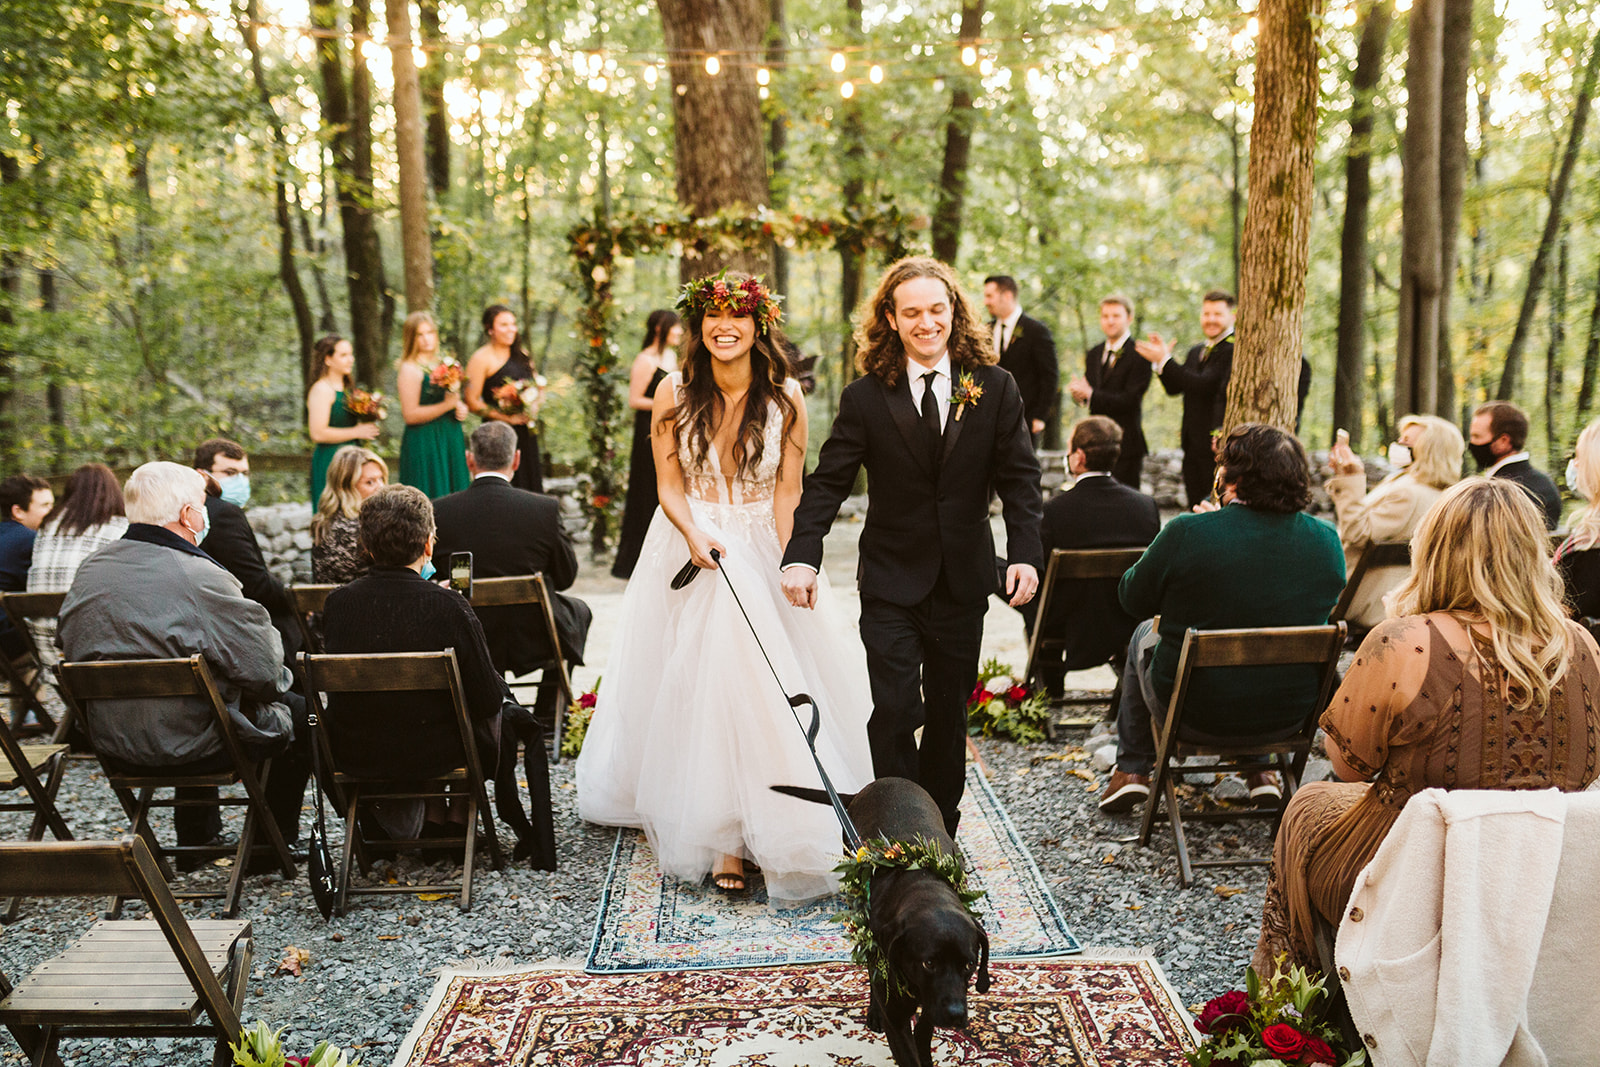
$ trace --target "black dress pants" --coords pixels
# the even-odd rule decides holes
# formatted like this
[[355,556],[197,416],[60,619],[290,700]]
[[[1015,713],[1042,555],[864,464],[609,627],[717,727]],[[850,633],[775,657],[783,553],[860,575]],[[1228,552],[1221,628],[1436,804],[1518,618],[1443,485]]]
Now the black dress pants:
[[[861,596],[860,630],[866,651],[874,708],[867,727],[875,777],[898,776],[919,782],[939,806],[947,829],[953,836],[959,819],[958,805],[964,790],[966,742],[966,704],[977,678],[986,601],[959,602],[950,596],[942,575],[932,591],[921,603],[907,607],[866,595]],[[920,750],[913,732],[923,727]]]

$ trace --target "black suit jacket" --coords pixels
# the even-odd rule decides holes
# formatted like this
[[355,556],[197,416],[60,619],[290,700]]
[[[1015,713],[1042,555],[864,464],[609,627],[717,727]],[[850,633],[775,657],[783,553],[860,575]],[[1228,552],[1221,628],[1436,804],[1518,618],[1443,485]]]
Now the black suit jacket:
[[202,549],[241,582],[243,596],[264,606],[282,639],[286,663],[293,665],[293,658],[301,649],[300,630],[294,619],[293,603],[287,588],[271,574],[249,521],[242,508],[209,494],[205,501],[210,526]]
[[1090,414],[1112,418],[1123,430],[1121,453],[1111,473],[1116,480],[1136,490],[1139,485],[1142,461],[1148,450],[1142,427],[1142,400],[1149,386],[1152,373],[1151,364],[1137,354],[1131,333],[1111,367],[1104,367],[1104,352],[1108,342],[1103,341],[1086,351],[1084,376],[1093,391],[1089,403]]
[[1040,474],[1016,381],[999,366],[980,366],[969,372],[954,369],[957,382],[965,372],[984,390],[978,402],[950,412],[939,449],[930,449],[904,373],[892,388],[870,374],[843,389],[839,411],[815,469],[806,479],[783,564],[804,563],[820,569],[824,538],[863,465],[868,473],[868,510],[859,545],[858,582],[861,594],[906,607],[918,604],[931,593],[942,571],[951,595],[959,602],[979,602],[998,589],[988,509],[991,486],[1002,500],[1010,563],[1031,563],[1042,575]]
[[[1074,487],[1052,499],[1044,508],[1041,539],[1046,556],[1056,549],[1139,547],[1148,545],[1160,530],[1159,512],[1155,500],[1109,477],[1096,476],[1080,479]],[[1126,647],[1137,621],[1122,608],[1117,592],[1119,578],[1085,580],[1058,587],[1051,593],[1051,606],[1043,633],[1065,638],[1064,660],[1067,669],[1075,670],[1103,664]]]
[[[1055,346],[1050,331],[1040,322],[1024,314],[1019,317],[1003,352],[999,356],[999,366],[1010,372],[1016,382],[1028,420],[1044,420],[1048,417],[1059,387],[1059,370]],[[993,337],[993,322],[989,329]]]
[[[442,575],[448,573],[450,554],[465,551],[473,553],[474,578],[504,577],[542,572],[552,593],[552,608],[562,647],[568,661],[581,664],[592,613],[583,600],[554,593],[570,587],[577,575],[577,559],[569,538],[561,524],[559,503],[555,498],[514,487],[499,477],[487,476],[477,478],[468,488],[433,501],[437,535],[433,564]],[[535,608],[514,606],[478,610],[495,666],[522,675],[555,658]]]
[[1209,461],[1211,454],[1211,432],[1222,426],[1234,347],[1232,336],[1216,344],[1209,356],[1205,355],[1205,344],[1197,344],[1190,348],[1182,364],[1170,360],[1159,376],[1167,395],[1183,395],[1183,409],[1181,427],[1181,443],[1186,453],[1195,450],[1202,451]]
[[1519,483],[1545,515],[1547,530],[1555,530],[1560,521],[1561,505],[1559,492],[1553,481],[1547,474],[1534,468],[1528,459],[1504,465],[1494,475]]

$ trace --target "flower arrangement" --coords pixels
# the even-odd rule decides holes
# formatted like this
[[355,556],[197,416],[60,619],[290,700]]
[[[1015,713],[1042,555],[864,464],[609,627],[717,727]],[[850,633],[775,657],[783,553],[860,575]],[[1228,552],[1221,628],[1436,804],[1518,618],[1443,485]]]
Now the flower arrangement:
[[953,386],[949,403],[956,406],[955,420],[959,422],[967,407],[976,405],[981,398],[984,391],[969,372],[962,372]]
[[238,1044],[230,1044],[235,1067],[287,1067],[290,1063],[303,1067],[359,1067],[360,1058],[348,1059],[346,1051],[325,1041],[318,1043],[309,1056],[286,1056],[281,1038],[284,1028],[270,1032],[265,1022],[258,1020],[252,1028],[243,1030]]
[[428,371],[428,379],[430,383],[447,391],[455,391],[459,389],[462,381],[464,372],[461,364],[453,358],[445,356]]
[[782,298],[771,292],[758,277],[750,277],[736,283],[729,278],[725,270],[716,275],[687,283],[683,288],[676,306],[689,317],[714,309],[740,316],[749,316],[754,320],[758,334],[765,335],[782,320],[780,302]]
[[1289,1067],[1293,1065],[1325,1065],[1329,1067],[1357,1067],[1367,1062],[1364,1048],[1347,1053],[1340,1051],[1341,1038],[1337,1026],[1325,1017],[1327,1005],[1316,1003],[1328,997],[1322,979],[1313,979],[1304,968],[1296,966],[1285,969],[1280,956],[1279,968],[1264,985],[1252,969],[1246,971],[1246,990],[1233,990],[1209,1001],[1198,1014],[1197,1029],[1208,1037],[1195,1051],[1184,1054],[1191,1067],[1208,1067],[1213,1064],[1251,1064],[1257,1067]]
[[878,872],[885,869],[924,870],[937,874],[951,885],[975,922],[982,922],[973,905],[985,892],[968,888],[966,873],[959,859],[943,850],[937,843],[918,838],[910,842],[892,842],[880,837],[866,843],[845,857],[834,869],[841,877],[840,891],[847,908],[833,917],[841,921],[852,944],[852,961],[869,969],[872,975],[904,987],[898,975],[891,973],[885,948],[878,945],[872,932],[869,917],[871,881]]
[[539,404],[542,382],[540,378],[506,381],[494,389],[493,394],[498,410],[507,415],[518,415],[536,411]]
[[1042,691],[1033,691],[1015,677],[1011,667],[991,658],[982,665],[977,683],[967,702],[968,733],[988,737],[998,734],[1022,743],[1041,741],[1046,737],[1045,729],[1049,721],[1049,701]]
[[597,703],[597,694],[601,678],[597,678],[593,686],[570,703],[564,726],[563,736],[561,740],[561,755],[575,759],[581,751],[590,721]]
[[355,386],[345,393],[345,408],[358,423],[376,422],[381,421],[387,416],[384,393],[376,391],[369,391]]

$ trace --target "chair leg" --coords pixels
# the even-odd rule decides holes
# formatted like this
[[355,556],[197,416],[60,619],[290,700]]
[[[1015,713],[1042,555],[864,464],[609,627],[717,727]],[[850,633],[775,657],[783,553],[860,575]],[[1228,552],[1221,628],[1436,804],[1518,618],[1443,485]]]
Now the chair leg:
[[236,851],[233,867],[224,899],[223,917],[230,919],[236,917],[239,905],[245,873],[253,854],[253,846],[257,825],[257,816],[253,805],[247,805],[244,823]]
[[259,816],[259,828],[264,829],[287,879],[295,878],[295,867],[285,839],[267,802],[262,784],[270,771],[271,760],[263,760],[254,767],[240,767],[239,775],[250,801],[249,812]]
[[1180,883],[1183,888],[1188,888],[1193,880],[1193,871],[1188,851],[1176,787],[1177,783],[1177,776],[1168,774],[1166,778],[1165,794],[1168,807],[1168,819],[1178,856],[1180,871]]
[[340,871],[338,896],[334,914],[343,915],[347,908],[351,877],[351,867],[353,852],[359,832],[357,820],[357,809],[359,801],[359,786],[350,785],[348,795],[348,805]]
[[[131,791],[125,788],[113,789],[132,822],[132,833],[144,839],[159,867],[163,877],[169,884],[176,879],[173,870],[149,822],[149,811],[154,795],[153,787],[143,787],[136,802]],[[104,917],[109,920],[119,919],[125,898],[121,896],[114,896]]]
[[459,903],[460,911],[470,911],[471,897],[471,887],[474,864],[476,839],[478,827],[478,798],[474,794],[469,795],[464,847],[462,885]]
[[559,764],[562,757],[561,751],[567,710],[574,698],[572,693],[569,674],[566,669],[564,661],[558,660],[555,668],[559,684],[558,695],[553,721],[553,729],[551,759],[552,763]]

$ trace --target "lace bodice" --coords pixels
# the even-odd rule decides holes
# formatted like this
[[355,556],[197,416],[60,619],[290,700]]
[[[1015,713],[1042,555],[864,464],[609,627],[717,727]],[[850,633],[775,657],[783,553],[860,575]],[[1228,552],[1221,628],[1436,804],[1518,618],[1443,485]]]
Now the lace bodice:
[[[689,497],[712,503],[738,505],[772,501],[783,449],[783,417],[781,407],[774,401],[769,401],[761,458],[754,470],[730,479],[723,472],[716,448],[709,448],[703,462],[695,460],[687,433],[679,435],[677,451],[686,493]],[[678,402],[682,402],[682,381],[680,373],[672,373],[671,378]]]

